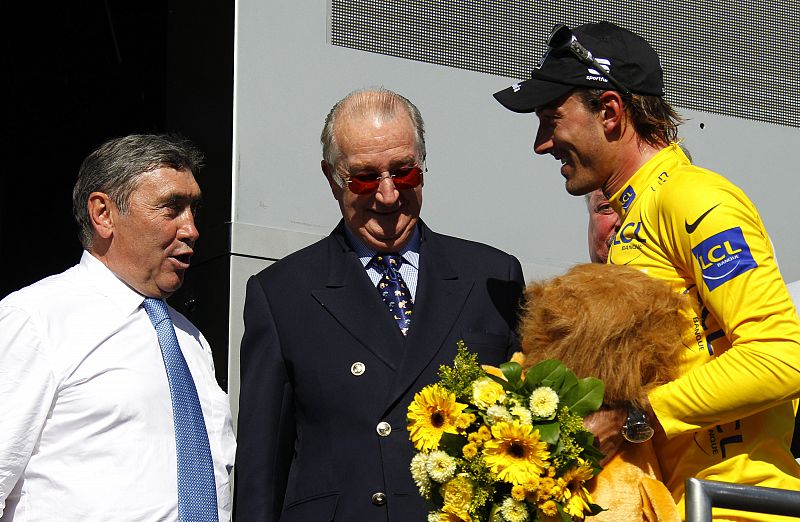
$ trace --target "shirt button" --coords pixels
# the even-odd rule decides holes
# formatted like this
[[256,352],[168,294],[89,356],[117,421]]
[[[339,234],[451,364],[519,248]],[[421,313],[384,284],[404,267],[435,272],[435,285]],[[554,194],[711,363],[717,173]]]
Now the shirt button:
[[362,375],[365,371],[365,367],[364,363],[360,362],[356,362],[351,365],[351,370],[350,368],[351,373],[355,376],[358,376]]
[[383,421],[378,424],[376,428],[377,433],[381,436],[384,437],[388,436],[391,432],[392,430],[391,425],[387,422]]
[[385,504],[386,502],[386,497],[385,493],[381,492],[378,492],[373,494],[371,500],[373,504],[377,506],[381,506]]

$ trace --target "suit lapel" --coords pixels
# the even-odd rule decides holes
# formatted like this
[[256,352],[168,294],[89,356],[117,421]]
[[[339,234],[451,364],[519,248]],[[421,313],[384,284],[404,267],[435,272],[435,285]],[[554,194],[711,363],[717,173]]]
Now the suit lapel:
[[403,346],[403,337],[390,315],[385,312],[385,307],[378,293],[367,276],[356,254],[349,246],[344,238],[343,223],[340,223],[328,240],[328,273],[325,287],[312,290],[312,295],[348,332],[392,369],[396,369],[400,363]]
[[422,240],[420,251],[420,265],[419,284],[416,294],[413,319],[405,345],[404,355],[387,407],[391,407],[415,382],[419,376],[440,351],[458,319],[468,296],[472,289],[474,282],[459,279],[457,270],[449,262],[448,253],[444,251],[436,235],[421,224]]

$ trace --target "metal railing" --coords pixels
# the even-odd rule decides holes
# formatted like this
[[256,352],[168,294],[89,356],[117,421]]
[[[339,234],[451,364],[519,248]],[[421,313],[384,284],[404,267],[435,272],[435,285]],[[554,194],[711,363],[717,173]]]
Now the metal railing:
[[686,522],[711,522],[712,507],[724,508],[768,514],[800,517],[800,492],[773,488],[744,485],[691,478],[686,481]]

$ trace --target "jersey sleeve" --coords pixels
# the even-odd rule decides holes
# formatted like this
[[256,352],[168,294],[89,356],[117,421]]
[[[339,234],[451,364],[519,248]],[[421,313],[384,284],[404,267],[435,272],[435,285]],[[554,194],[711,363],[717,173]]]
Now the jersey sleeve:
[[654,390],[650,395],[651,405],[668,436],[733,421],[753,414],[795,397],[800,393],[800,323],[776,263],[771,243],[754,206],[740,190],[715,174],[701,172],[692,174],[692,185],[664,191],[659,219],[667,252],[689,283],[687,292],[696,294],[698,303],[697,318],[704,329],[711,360],[693,368],[676,380]]

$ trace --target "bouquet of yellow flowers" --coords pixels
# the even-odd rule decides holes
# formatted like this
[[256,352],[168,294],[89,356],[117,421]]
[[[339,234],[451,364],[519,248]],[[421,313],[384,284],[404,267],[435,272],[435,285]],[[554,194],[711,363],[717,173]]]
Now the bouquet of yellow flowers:
[[602,455],[593,444],[594,437],[583,425],[583,417],[600,408],[604,391],[603,382],[594,378],[579,379],[558,360],[546,360],[524,372],[517,362],[504,363],[498,370],[478,365],[476,356],[460,341],[453,367],[442,366],[439,371],[440,381],[424,388],[416,394],[407,415],[410,438],[417,451],[410,464],[411,473],[421,495],[437,507],[428,516],[428,522],[479,522],[574,521],[599,513],[603,509],[594,504],[583,484],[599,472]]

